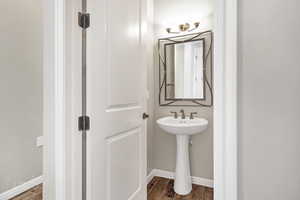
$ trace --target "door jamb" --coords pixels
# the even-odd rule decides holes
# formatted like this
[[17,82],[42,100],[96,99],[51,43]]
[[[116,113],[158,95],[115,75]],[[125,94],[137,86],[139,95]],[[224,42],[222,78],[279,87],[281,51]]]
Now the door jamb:
[[237,16],[237,0],[215,0],[215,20],[214,24],[215,32],[214,67],[214,90],[215,94],[214,113],[214,200],[238,200],[238,188],[237,183],[238,179],[237,156]]
[[66,131],[65,120],[65,92],[65,71],[66,67],[65,60],[66,56],[65,47],[66,38],[65,37],[65,18],[66,14],[65,10],[66,0],[43,0],[43,45],[43,89],[43,137],[44,141],[43,152],[43,176],[44,180],[43,185],[43,200],[65,200],[66,186],[66,141],[65,136]]

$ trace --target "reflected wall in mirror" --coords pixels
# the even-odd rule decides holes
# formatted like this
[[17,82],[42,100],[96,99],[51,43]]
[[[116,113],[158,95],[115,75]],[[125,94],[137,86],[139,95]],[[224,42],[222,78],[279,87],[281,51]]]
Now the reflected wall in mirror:
[[205,98],[203,72],[203,62],[204,44],[204,40],[193,41],[180,43],[171,43],[166,45],[166,62],[168,67],[167,72],[166,82],[169,84],[166,85],[167,95],[167,99],[200,99],[200,100]]
[[212,40],[213,36],[211,31],[193,34],[167,38],[159,39],[158,44],[160,63],[159,61],[160,74],[159,72],[160,89],[159,102],[161,106],[176,105],[180,106],[184,105],[189,106],[194,106],[196,105],[209,107],[213,105],[212,82]]

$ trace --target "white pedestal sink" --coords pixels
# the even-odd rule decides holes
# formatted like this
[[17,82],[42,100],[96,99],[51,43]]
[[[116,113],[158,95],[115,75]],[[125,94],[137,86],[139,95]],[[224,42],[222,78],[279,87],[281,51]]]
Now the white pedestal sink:
[[190,118],[183,119],[179,118],[175,119],[174,117],[164,117],[157,120],[158,126],[168,133],[176,135],[177,143],[176,167],[175,181],[174,185],[174,189],[176,193],[182,195],[186,195],[190,193],[192,189],[192,182],[190,172],[189,148],[189,137],[195,134],[200,133],[207,128],[208,122],[206,119],[200,118],[188,119]]

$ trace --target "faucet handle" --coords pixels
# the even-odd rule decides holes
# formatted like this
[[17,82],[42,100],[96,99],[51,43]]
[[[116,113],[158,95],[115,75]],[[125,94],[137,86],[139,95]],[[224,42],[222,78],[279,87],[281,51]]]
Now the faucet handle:
[[174,114],[174,118],[177,119],[178,117],[178,116],[177,112],[173,111],[169,112],[172,114]]
[[194,119],[194,115],[198,113],[196,112],[191,112],[190,115],[190,119]]

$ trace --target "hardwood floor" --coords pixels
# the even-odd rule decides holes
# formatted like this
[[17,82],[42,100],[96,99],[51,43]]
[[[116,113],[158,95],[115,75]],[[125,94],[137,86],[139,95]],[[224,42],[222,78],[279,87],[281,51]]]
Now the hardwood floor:
[[211,188],[201,186],[197,185],[193,185],[193,188],[192,193],[188,194],[190,195],[183,196],[176,194],[173,189],[174,181],[169,179],[158,177],[154,177],[150,183],[149,183],[147,188],[148,192],[148,196],[147,200],[213,200],[213,189]]
[[[193,190],[191,194],[184,196],[179,195],[174,192],[173,187],[174,181],[169,179],[158,177],[154,177],[151,182],[147,185],[148,195],[147,200],[213,200],[213,189],[211,188],[201,186],[197,185],[193,185]],[[42,185],[39,185],[11,199],[12,200],[42,200]]]
[[9,200],[42,200],[42,193],[43,187],[42,189],[42,184],[41,184],[37,186],[17,196]]

